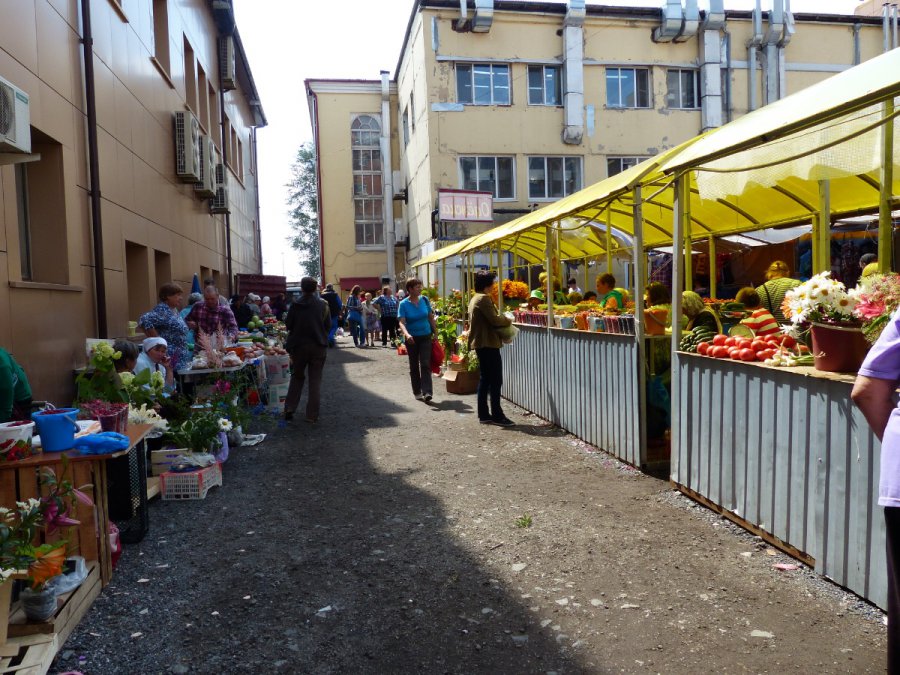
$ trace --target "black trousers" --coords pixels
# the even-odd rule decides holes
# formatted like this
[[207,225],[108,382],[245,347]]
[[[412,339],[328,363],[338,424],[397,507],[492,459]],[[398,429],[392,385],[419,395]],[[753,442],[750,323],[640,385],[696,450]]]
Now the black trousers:
[[887,607],[888,618],[887,639],[887,675],[900,675],[900,507],[885,507],[888,596]]
[[426,336],[414,336],[412,340],[407,340],[406,345],[409,359],[410,377],[412,389],[415,395],[424,394],[433,395],[431,365],[432,335]]
[[398,320],[396,317],[381,317],[381,323],[382,327],[381,336],[382,344],[386,346],[389,336],[392,343],[396,339]]
[[502,361],[500,349],[494,348],[476,348],[480,369],[480,378],[477,391],[477,404],[478,416],[480,420],[502,420],[505,416],[501,408],[502,370]]

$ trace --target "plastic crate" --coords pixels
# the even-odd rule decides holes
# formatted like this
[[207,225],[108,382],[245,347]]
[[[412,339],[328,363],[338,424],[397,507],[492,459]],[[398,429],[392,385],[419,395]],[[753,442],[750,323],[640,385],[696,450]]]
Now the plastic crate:
[[222,475],[220,463],[216,463],[208,467],[195,471],[182,473],[178,472],[166,472],[161,475],[160,490],[163,500],[194,500],[205,499],[210,488],[222,485]]

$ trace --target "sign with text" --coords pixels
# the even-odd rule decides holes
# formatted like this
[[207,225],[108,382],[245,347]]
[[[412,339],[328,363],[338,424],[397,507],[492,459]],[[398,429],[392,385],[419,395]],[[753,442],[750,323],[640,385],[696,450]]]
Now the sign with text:
[[440,221],[456,221],[493,222],[493,195],[489,192],[482,192],[455,190],[438,190],[439,217]]

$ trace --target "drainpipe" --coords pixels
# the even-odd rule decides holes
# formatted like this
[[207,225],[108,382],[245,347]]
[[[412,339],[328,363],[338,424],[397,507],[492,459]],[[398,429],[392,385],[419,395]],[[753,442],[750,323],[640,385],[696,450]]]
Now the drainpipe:
[[726,77],[724,85],[725,107],[725,123],[732,122],[733,116],[732,73],[732,59],[731,55],[732,39],[731,33],[727,29],[724,30],[725,68]]
[[381,86],[382,100],[381,104],[382,126],[380,139],[382,158],[383,208],[384,239],[387,255],[387,275],[393,284],[395,273],[395,256],[393,206],[393,180],[391,146],[390,86],[390,76],[388,71],[381,70]]
[[318,115],[318,102],[317,95],[314,91],[310,91],[313,101],[313,113],[312,118],[316,157],[316,183],[318,214],[317,215],[319,240],[320,258],[320,277],[323,282],[327,282],[325,275],[325,266],[324,237],[322,211],[322,180],[319,155],[320,143]]
[[790,9],[790,0],[782,0],[783,4],[783,20],[781,38],[777,43],[778,49],[778,95],[779,99],[787,96],[786,73],[786,63],[785,48],[790,42],[795,31],[793,15]]
[[565,84],[563,93],[564,101],[564,126],[561,139],[567,145],[578,145],[582,143],[584,131],[584,33],[585,5],[584,0],[568,0],[568,5],[563,24],[563,52],[564,56],[563,75]]
[[890,21],[889,14],[889,4],[885,2],[882,6],[882,17],[883,39],[883,52],[887,52],[890,51],[890,46],[891,40],[889,22]]
[[861,53],[860,36],[861,24],[855,23],[852,28],[853,36],[853,65],[859,65],[861,62]]
[[100,181],[99,170],[99,156],[97,124],[95,78],[93,60],[93,44],[90,0],[81,0],[82,18],[82,36],[87,120],[91,210],[97,321],[98,334],[100,338],[108,338],[108,322],[106,302],[105,269],[103,250]]
[[250,131],[250,136],[252,157],[252,161],[254,169],[254,183],[256,223],[256,230],[255,234],[257,243],[257,253],[259,264],[259,272],[261,275],[263,265],[261,239],[260,203],[259,188],[259,169],[258,156],[257,133],[257,127],[253,126]]
[[753,111],[759,107],[757,92],[758,90],[758,76],[757,61],[758,49],[761,47],[763,38],[762,27],[761,0],[756,0],[755,7],[753,11],[753,37],[747,42],[748,56],[748,111]]
[[898,47],[898,14],[900,14],[900,9],[896,4],[892,4],[891,8],[892,18],[892,49]]
[[[227,211],[224,215],[225,220],[226,250],[227,298],[232,295],[233,274],[230,215]],[[219,104],[220,130],[222,154],[223,166],[226,158],[227,139],[225,125],[225,114],[224,89],[220,81],[219,94]]]
[[[722,44],[720,31],[724,26],[724,12],[722,0],[713,0],[704,20],[698,41],[699,51],[701,98],[701,131],[721,126],[723,121],[721,64],[722,58]],[[696,3],[692,8],[696,11]]]
[[773,6],[769,13],[769,22],[764,39],[765,61],[765,74],[764,103],[769,104],[779,99],[779,81],[778,77],[779,71],[779,49],[778,44],[782,37],[783,29],[783,0],[773,0]]

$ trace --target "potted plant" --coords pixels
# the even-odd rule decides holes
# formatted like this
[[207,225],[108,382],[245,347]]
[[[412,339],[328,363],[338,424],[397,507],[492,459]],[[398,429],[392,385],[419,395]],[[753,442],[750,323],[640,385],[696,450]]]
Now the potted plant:
[[860,366],[868,349],[868,345],[861,328],[861,322],[854,313],[857,303],[856,294],[848,292],[844,284],[830,277],[830,272],[822,272],[787,292],[782,307],[783,314],[790,319],[792,326],[790,331],[795,337],[799,337],[808,330],[812,339],[812,349],[816,369],[831,372],[855,372]]
[[210,407],[194,411],[183,423],[169,427],[165,435],[175,448],[183,448],[192,453],[216,453],[223,445],[222,439],[223,433],[229,431],[225,427],[225,423],[231,424]]

